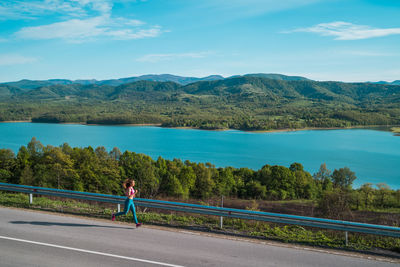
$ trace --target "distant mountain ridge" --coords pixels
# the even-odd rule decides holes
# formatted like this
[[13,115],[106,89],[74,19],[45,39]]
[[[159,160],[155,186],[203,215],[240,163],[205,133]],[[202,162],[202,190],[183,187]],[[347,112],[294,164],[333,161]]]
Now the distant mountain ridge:
[[143,75],[135,77],[122,78],[118,79],[99,80],[93,79],[82,79],[76,80],[60,79],[38,80],[29,80],[25,79],[18,81],[14,82],[10,82],[0,83],[0,85],[7,85],[15,87],[22,89],[32,89],[46,86],[57,85],[69,85],[73,84],[92,85],[103,85],[118,86],[124,84],[145,80],[145,81],[168,82],[173,82],[177,83],[181,85],[185,85],[196,82],[203,81],[207,81],[222,80],[237,77],[257,77],[278,80],[292,81],[293,80],[310,80],[304,77],[296,76],[290,76],[279,74],[272,74],[258,73],[254,74],[237,75],[225,78],[220,75],[212,75],[200,78],[194,77],[187,77],[168,74],[161,74],[159,75],[155,74]]
[[68,80],[52,80],[54,84],[31,89],[18,87],[7,84],[0,84],[0,96],[4,99],[12,99],[37,100],[70,98],[79,99],[95,99],[105,101],[121,100],[132,101],[142,100],[152,102],[156,101],[167,102],[172,100],[177,101],[185,100],[194,101],[212,98],[235,102],[248,101],[274,102],[287,101],[330,101],[345,103],[353,105],[370,102],[374,99],[396,103],[400,102],[400,86],[396,86],[384,84],[364,83],[322,82],[309,80],[298,76],[292,80],[286,76],[279,79],[271,79],[259,74],[226,78],[217,80],[203,80],[184,85],[171,81],[157,81],[141,80],[114,86],[108,82],[102,84],[84,83],[75,83],[67,84]]
[[382,81],[374,82],[372,83],[378,84],[393,85],[400,85],[400,80],[396,80],[392,82]]
[[[0,86],[10,86],[15,89],[17,88],[24,91],[27,90],[54,85],[70,85],[74,84],[87,85],[99,85],[117,86],[134,82],[141,81],[168,82],[173,82],[184,86],[192,83],[204,81],[215,81],[241,77],[248,77],[263,78],[282,81],[313,81],[313,80],[300,76],[292,76],[274,73],[253,73],[251,74],[237,75],[226,77],[219,75],[212,75],[200,78],[196,77],[188,77],[169,74],[151,74],[124,78],[103,80],[89,79],[80,79],[76,80],[60,79],[38,80],[31,80],[25,79],[18,81],[0,83]],[[396,80],[392,82],[383,81],[373,82],[364,82],[370,84],[393,85],[400,85],[400,80]]]
[[38,80],[29,80],[25,79],[18,81],[14,82],[10,82],[0,83],[0,85],[8,85],[22,89],[32,89],[46,86],[57,85],[68,85],[72,84],[93,85],[103,85],[118,86],[124,84],[145,80],[149,81],[166,82],[171,81],[183,85],[199,81],[203,81],[220,80],[225,78],[219,75],[212,75],[200,78],[194,77],[186,77],[168,74],[164,74],[156,75],[150,74],[140,76],[116,79],[102,80],[91,79],[83,80],[85,79],[76,80],[60,79]]
[[290,76],[281,74],[269,73],[268,74],[264,73],[257,73],[253,74],[250,74],[242,75],[246,77],[251,77],[266,78],[275,80],[294,81],[312,81],[309,79],[304,77],[298,76]]

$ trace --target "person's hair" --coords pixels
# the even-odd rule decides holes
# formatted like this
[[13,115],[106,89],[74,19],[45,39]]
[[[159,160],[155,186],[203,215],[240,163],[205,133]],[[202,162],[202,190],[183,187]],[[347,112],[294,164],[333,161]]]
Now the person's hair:
[[133,179],[128,178],[123,182],[123,186],[125,189],[130,187],[134,185],[134,183],[135,183]]

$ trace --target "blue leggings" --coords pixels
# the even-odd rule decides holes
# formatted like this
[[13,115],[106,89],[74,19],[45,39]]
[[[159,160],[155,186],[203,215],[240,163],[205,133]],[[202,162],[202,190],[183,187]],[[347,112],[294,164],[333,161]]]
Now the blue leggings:
[[132,211],[134,220],[137,225],[138,223],[138,221],[136,216],[135,207],[132,199],[127,198],[125,201],[124,206],[125,204],[124,211],[120,212],[115,214],[116,217],[122,215],[126,215],[129,211],[130,210]]

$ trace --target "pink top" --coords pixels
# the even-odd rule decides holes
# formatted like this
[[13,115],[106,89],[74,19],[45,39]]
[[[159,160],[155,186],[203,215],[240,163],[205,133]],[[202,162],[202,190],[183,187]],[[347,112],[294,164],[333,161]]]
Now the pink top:
[[135,194],[135,189],[133,187],[129,187],[128,190],[127,189],[125,193],[127,197],[129,197]]

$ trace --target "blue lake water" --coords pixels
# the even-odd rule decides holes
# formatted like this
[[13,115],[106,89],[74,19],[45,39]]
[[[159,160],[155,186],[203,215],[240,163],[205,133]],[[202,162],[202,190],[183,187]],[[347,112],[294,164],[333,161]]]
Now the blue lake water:
[[261,133],[255,133],[231,130],[227,131],[209,131],[189,129],[177,129],[141,126],[92,126],[72,124],[15,123],[0,123],[0,148],[9,148],[17,153],[19,148],[35,137],[45,145],[58,146],[65,142],[74,147],[103,146],[110,150],[116,146],[123,152],[127,150],[149,155],[156,160],[158,156],[168,159],[176,158],[198,162],[209,162],[219,167],[231,166],[236,167],[247,167],[257,170],[266,164],[288,166],[294,162],[299,162],[312,174],[318,170],[321,164],[325,162],[330,170],[336,169],[346,166],[355,172],[357,177],[353,186],[357,187],[367,182],[375,184],[384,182],[394,189],[400,188],[400,136],[395,136],[389,132],[364,129],[329,130],[316,130],[289,132]]

